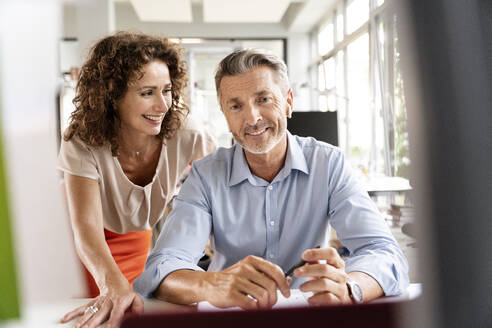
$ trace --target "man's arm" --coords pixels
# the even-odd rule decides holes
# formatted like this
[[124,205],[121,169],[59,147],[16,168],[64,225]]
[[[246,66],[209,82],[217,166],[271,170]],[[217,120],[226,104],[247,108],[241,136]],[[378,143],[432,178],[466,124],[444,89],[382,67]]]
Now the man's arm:
[[[336,231],[341,243],[350,250],[350,255],[344,262],[333,248],[314,250],[309,250],[303,253],[303,258],[312,264],[299,269],[294,275],[305,277],[316,277],[300,286],[302,290],[316,293],[309,302],[320,304],[347,302],[351,301],[349,297],[346,282],[349,277],[356,281],[362,290],[365,302],[384,295],[396,295],[402,293],[408,285],[408,265],[402,252],[374,203],[360,186],[352,175],[350,165],[345,163],[342,152],[332,154],[327,166],[329,171],[328,195],[330,224]],[[319,264],[320,260],[326,260],[326,264]]]
[[280,267],[270,262],[255,256],[249,256],[230,267],[219,272],[205,272],[185,270],[176,271],[168,275],[162,282],[154,295],[158,298],[172,303],[185,304],[190,304],[202,301],[207,301],[216,306],[221,308],[238,306],[244,309],[271,308],[277,302],[277,287],[285,297],[290,297],[290,289],[286,279]]

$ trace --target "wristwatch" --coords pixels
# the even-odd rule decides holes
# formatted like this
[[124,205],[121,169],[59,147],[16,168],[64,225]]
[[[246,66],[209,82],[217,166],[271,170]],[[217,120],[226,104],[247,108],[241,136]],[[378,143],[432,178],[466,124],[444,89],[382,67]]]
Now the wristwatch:
[[346,282],[350,298],[352,299],[354,303],[359,304],[363,302],[363,294],[362,290],[359,285],[356,281],[350,278],[347,278],[347,282]]

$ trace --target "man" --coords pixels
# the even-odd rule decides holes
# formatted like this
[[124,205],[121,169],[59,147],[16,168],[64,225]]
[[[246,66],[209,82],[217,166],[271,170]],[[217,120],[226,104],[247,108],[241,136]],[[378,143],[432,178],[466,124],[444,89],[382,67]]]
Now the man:
[[[169,302],[184,304],[207,301],[218,307],[238,306],[245,309],[268,308],[274,305],[277,299],[277,288],[287,298],[291,287],[314,293],[308,300],[310,304],[332,304],[368,301],[383,295],[397,295],[408,287],[407,262],[374,204],[354,178],[339,148],[312,139],[294,136],[286,131],[287,119],[292,114],[293,94],[289,87],[286,65],[275,56],[254,50],[243,50],[232,53],[220,62],[215,78],[216,86],[221,108],[236,141],[235,145],[228,149],[221,148],[209,156],[195,163],[175,202],[157,243],[147,261],[145,271],[134,283],[135,290],[146,297],[154,296]],[[328,223],[336,230],[340,241],[350,250],[350,256],[343,261],[335,249],[322,244],[328,231]],[[203,272],[196,264],[201,257],[209,237],[214,256],[207,272]],[[294,281],[286,277],[283,272],[302,259],[309,263],[294,271]]]

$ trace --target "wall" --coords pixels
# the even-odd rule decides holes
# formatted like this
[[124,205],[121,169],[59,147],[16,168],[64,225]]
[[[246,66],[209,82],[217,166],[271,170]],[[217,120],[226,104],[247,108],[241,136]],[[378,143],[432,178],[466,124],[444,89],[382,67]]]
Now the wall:
[[[192,10],[194,22],[192,24],[186,23],[141,22],[130,3],[124,2],[114,2],[115,12],[115,29],[139,31],[151,34],[162,34],[174,37],[187,37],[198,38],[202,37],[215,38],[287,38],[287,64],[289,68],[289,76],[296,96],[294,106],[295,110],[310,110],[310,100],[308,90],[299,88],[300,85],[309,81],[307,70],[309,62],[309,37],[307,33],[292,33],[282,23],[260,24],[247,24],[243,23],[233,24],[222,23],[206,24],[201,21],[202,10],[200,5],[193,4]],[[74,14],[75,4],[64,4],[63,37],[77,37],[77,27],[78,23],[73,21],[78,17]]]

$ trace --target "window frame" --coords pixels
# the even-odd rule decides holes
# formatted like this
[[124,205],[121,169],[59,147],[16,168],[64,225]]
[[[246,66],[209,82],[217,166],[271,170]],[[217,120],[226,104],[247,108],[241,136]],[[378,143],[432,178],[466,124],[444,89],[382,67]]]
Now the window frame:
[[[350,157],[350,123],[346,118],[351,116],[347,96],[348,84],[347,71],[348,65],[347,46],[353,42],[365,33],[369,35],[369,84],[370,100],[368,106],[372,116],[371,131],[372,138],[368,170],[374,173],[377,169],[378,161],[384,161],[384,175],[393,176],[397,173],[397,164],[395,140],[395,129],[396,119],[394,107],[395,92],[394,87],[395,80],[394,57],[394,33],[396,27],[394,23],[394,8],[391,0],[386,0],[378,6],[378,0],[369,0],[369,19],[351,33],[347,35],[347,6],[348,0],[341,0],[336,2],[311,32],[311,42],[317,43],[319,28],[327,24],[332,24],[334,45],[326,54],[318,55],[318,46],[310,47],[316,50],[309,65],[310,75],[313,79],[313,85],[311,99],[314,106],[319,108],[319,95],[326,95],[330,92],[337,92],[337,75],[340,71],[339,66],[338,53],[343,55],[343,67],[344,95],[336,94],[336,110],[340,109],[342,104],[345,111],[345,118],[340,117],[339,132],[339,139],[345,147],[343,151]],[[322,64],[331,57],[335,62],[335,72],[332,78],[335,83],[335,90],[320,89],[318,83],[319,79],[317,66]],[[382,116],[384,135],[384,156],[379,155],[376,140],[376,122],[378,115]],[[338,40],[338,29],[337,16],[341,13],[343,17],[343,40]],[[379,40],[378,29],[381,23],[383,24],[384,38],[383,49],[380,49],[382,40]],[[380,109],[376,107],[376,99],[379,95]],[[325,76],[325,84],[329,77]],[[344,141],[340,139],[343,134]],[[341,128],[346,130],[341,133]]]

